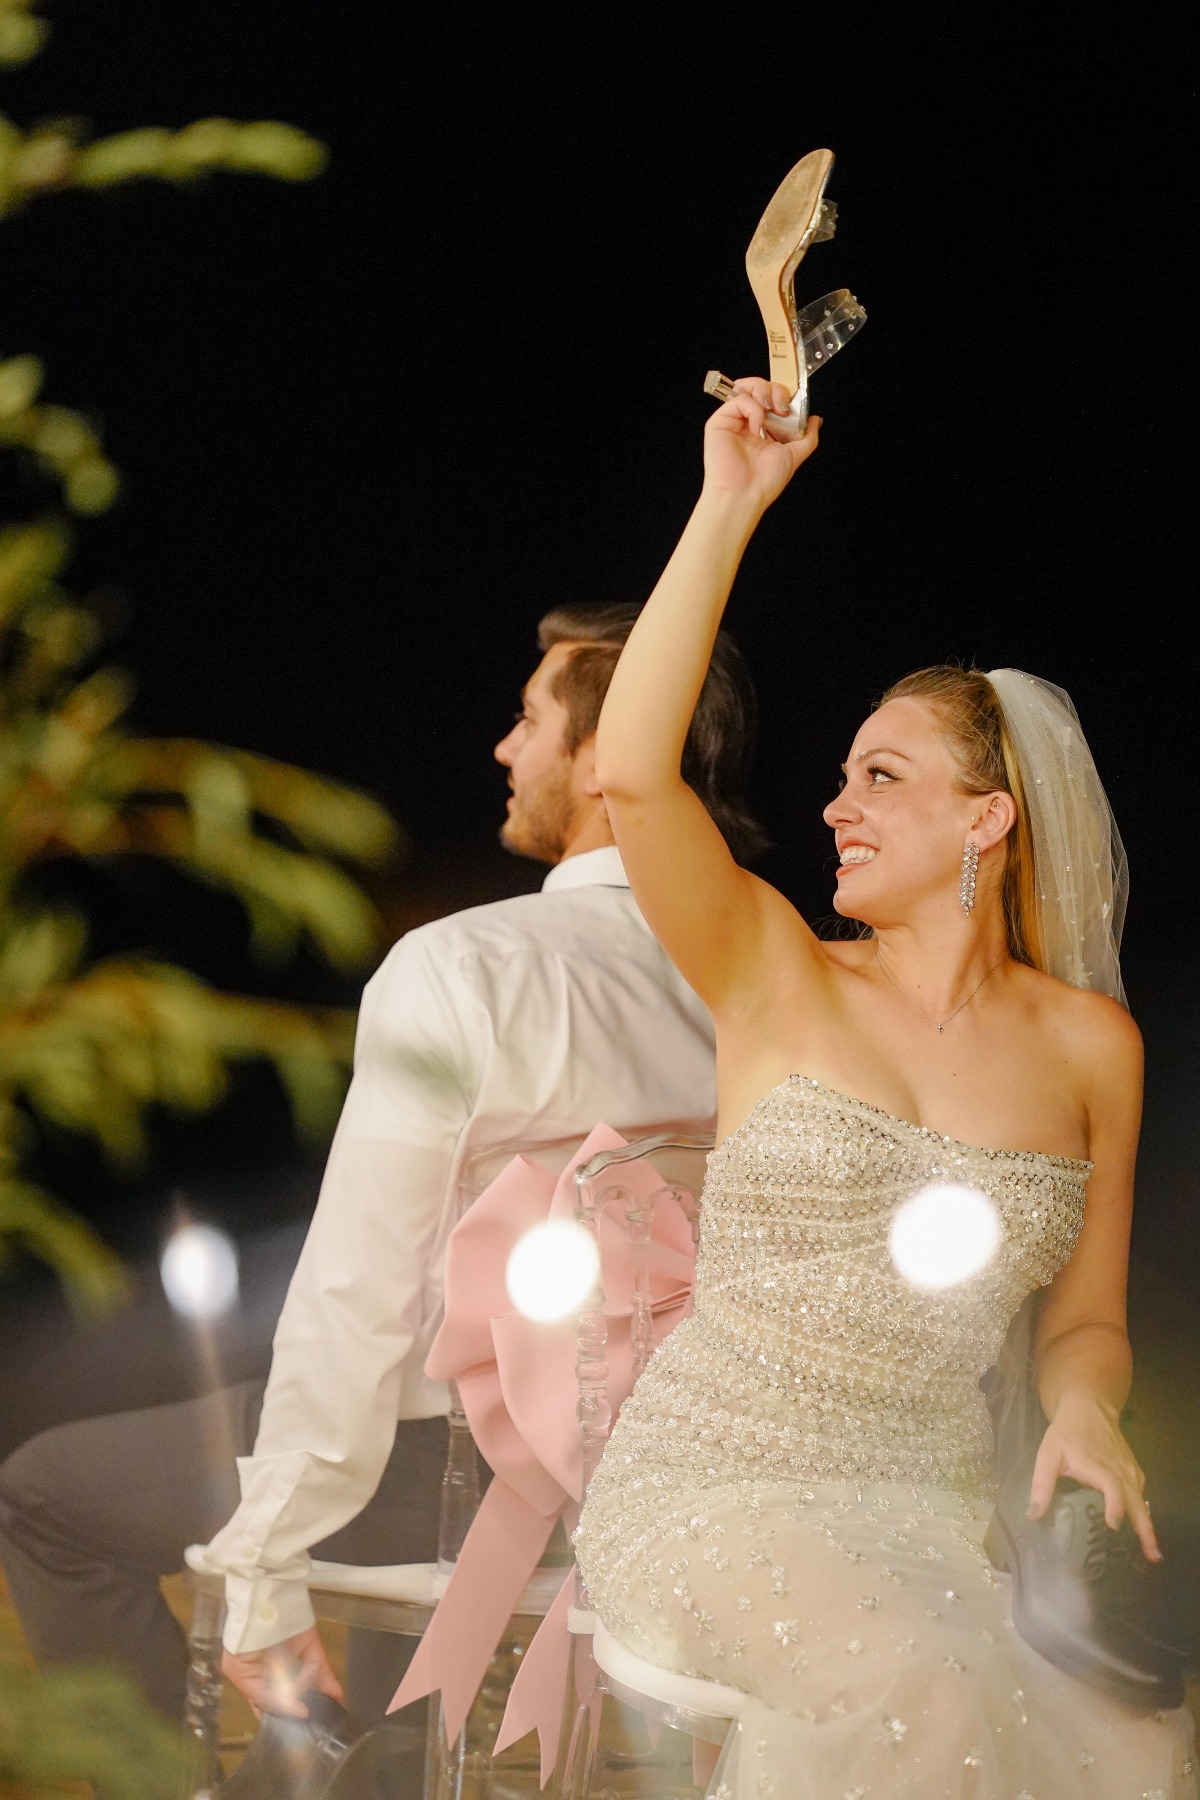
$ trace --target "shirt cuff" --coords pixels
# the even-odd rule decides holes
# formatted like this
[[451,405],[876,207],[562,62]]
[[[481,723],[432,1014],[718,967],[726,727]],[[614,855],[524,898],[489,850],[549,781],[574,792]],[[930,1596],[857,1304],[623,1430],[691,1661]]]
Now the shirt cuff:
[[226,1621],[223,1634],[224,1648],[232,1654],[244,1654],[264,1650],[313,1626],[315,1619],[306,1583],[292,1579],[268,1576],[254,1580],[232,1575],[226,1575]]

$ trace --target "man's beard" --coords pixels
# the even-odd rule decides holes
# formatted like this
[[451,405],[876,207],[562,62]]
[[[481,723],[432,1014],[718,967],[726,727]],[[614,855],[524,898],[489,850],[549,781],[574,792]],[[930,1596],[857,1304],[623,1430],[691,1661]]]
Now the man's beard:
[[514,804],[500,832],[500,842],[512,853],[545,863],[557,864],[574,832],[575,804],[571,789],[571,766],[565,759],[562,765],[550,771],[526,788],[518,799],[514,794]]

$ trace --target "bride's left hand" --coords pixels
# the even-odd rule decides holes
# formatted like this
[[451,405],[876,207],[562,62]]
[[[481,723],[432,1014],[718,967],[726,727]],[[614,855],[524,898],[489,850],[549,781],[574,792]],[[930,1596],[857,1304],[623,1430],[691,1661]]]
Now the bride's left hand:
[[1126,1513],[1148,1560],[1156,1562],[1163,1560],[1145,1499],[1143,1474],[1119,1428],[1117,1415],[1112,1408],[1091,1397],[1069,1393],[1063,1397],[1045,1434],[1035,1464],[1028,1517],[1041,1518],[1051,1503],[1058,1478],[1067,1477],[1100,1491],[1104,1497],[1106,1525],[1115,1530]]

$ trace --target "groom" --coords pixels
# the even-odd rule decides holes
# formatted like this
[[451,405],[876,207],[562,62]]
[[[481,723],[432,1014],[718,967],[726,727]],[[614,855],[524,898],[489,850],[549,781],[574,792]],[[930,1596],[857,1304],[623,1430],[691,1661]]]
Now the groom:
[[[540,893],[471,909],[411,932],[395,946],[363,993],[351,1084],[316,1209],[275,1336],[270,1378],[195,1400],[67,1425],[33,1438],[0,1467],[0,1554],[28,1642],[40,1661],[60,1663],[106,1658],[124,1663],[164,1714],[181,1714],[187,1648],[158,1590],[158,1577],[179,1569],[185,1545],[211,1537],[210,1565],[226,1574],[225,1673],[257,1707],[300,1713],[299,1691],[341,1693],[315,1626],[305,1581],[309,1553],[361,1565],[433,1560],[439,1500],[448,1392],[422,1368],[440,1319],[444,1255],[465,1164],[487,1146],[581,1138],[600,1119],[631,1136],[649,1127],[709,1128],[714,1106],[712,1031],[707,1014],[651,936],[630,894],[594,772],[594,734],[605,692],[637,608],[557,609],[540,622],[541,662],[525,688],[516,725],[494,749],[511,789],[501,841],[513,852],[553,865]],[[759,831],[736,797],[753,729],[753,698],[734,645],[722,636],[692,723],[684,772],[739,855],[760,847]],[[399,1640],[352,1633],[348,1701],[362,1717],[380,1717],[402,1671]]]

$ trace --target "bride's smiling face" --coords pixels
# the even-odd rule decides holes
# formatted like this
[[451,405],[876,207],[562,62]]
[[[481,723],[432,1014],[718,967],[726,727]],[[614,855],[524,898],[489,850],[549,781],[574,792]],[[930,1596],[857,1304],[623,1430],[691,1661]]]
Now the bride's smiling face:
[[843,787],[822,815],[834,832],[839,860],[834,906],[839,913],[876,927],[895,924],[934,898],[955,906],[964,844],[989,797],[964,792],[953,756],[933,709],[923,700],[904,696],[887,701],[860,727],[845,763]]

